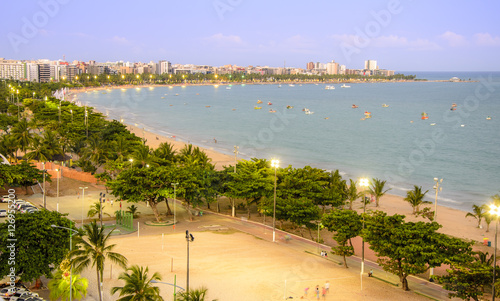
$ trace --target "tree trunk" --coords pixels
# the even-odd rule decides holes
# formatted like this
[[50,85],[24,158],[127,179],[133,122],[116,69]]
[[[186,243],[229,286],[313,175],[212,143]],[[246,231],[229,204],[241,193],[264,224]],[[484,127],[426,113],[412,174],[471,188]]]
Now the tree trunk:
[[43,284],[40,278],[37,278],[35,283],[35,287],[33,288],[37,289],[41,289]]
[[[173,215],[172,214],[168,201],[168,198],[165,200],[167,208],[167,214],[166,212],[167,218],[169,215]],[[175,202],[175,200],[172,201]]]
[[157,207],[157,204],[154,202],[150,200],[148,202],[153,211],[153,212],[155,216],[156,221],[158,222],[162,221],[161,220]]
[[97,274],[97,286],[98,288],[99,300],[102,301],[101,286],[101,282],[99,270],[100,269],[96,268]]
[[404,276],[400,276],[401,281],[402,285],[402,289],[405,291],[409,291],[410,290],[408,286],[408,282],[407,277],[405,274]]
[[343,259],[345,268],[347,269],[348,268],[346,260],[346,256],[344,255],[343,254]]

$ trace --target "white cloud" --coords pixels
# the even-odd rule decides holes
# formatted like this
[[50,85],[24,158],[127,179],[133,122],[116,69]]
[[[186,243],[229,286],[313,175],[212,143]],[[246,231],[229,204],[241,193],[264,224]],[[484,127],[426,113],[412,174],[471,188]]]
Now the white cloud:
[[345,34],[341,35],[335,35],[331,36],[335,42],[344,43],[355,46],[360,44],[366,44],[366,47],[387,48],[401,48],[406,50],[417,51],[425,51],[440,50],[442,49],[437,43],[424,39],[409,40],[408,38],[395,35],[381,36],[370,38],[368,42],[363,40],[363,38],[356,35],[348,35]]
[[476,44],[480,46],[500,46],[500,37],[496,36],[494,37],[492,36],[488,33],[478,33],[474,35],[474,36]]
[[221,33],[218,33],[206,38],[203,39],[208,42],[217,44],[221,46],[234,45],[232,46],[242,45],[243,43],[241,37],[234,35],[225,35]]
[[446,32],[439,36],[439,38],[447,42],[449,46],[454,47],[459,47],[463,46],[468,45],[468,42],[464,36],[455,33],[450,31],[446,31]]
[[124,37],[114,36],[111,40],[112,42],[120,44],[128,44],[131,42],[129,41]]

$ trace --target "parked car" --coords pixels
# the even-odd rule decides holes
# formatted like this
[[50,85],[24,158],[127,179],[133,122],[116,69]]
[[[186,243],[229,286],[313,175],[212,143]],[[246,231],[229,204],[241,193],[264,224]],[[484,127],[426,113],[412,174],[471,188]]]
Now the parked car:
[[8,195],[2,195],[4,196],[0,197],[0,202],[5,203],[7,203],[9,200],[10,199]]
[[24,292],[28,291],[26,288],[22,287],[17,287],[17,286],[13,288],[14,290],[15,291],[8,290],[13,287],[10,287],[10,286],[0,290],[0,292],[3,298],[8,300],[14,295],[18,292]]
[[26,299],[30,297],[39,297],[38,293],[36,293],[29,291],[25,290],[27,291],[20,291],[16,292],[13,296],[10,297],[10,301],[15,301],[21,298]]
[[3,209],[0,209],[0,217],[5,217],[9,214],[7,214],[7,210]]
[[38,210],[39,209],[32,205],[25,205],[21,206],[18,210],[19,211],[22,213],[26,213],[28,211]]

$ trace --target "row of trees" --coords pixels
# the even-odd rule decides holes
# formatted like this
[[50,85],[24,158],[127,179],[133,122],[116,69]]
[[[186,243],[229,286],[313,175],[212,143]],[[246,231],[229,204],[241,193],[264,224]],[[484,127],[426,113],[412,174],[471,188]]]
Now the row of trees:
[[[217,172],[204,152],[190,145],[177,152],[168,144],[163,144],[157,149],[151,149],[140,139],[133,135],[120,123],[107,121],[99,114],[87,111],[90,116],[88,123],[83,122],[86,108],[78,108],[69,103],[47,98],[49,100],[27,99],[9,110],[7,116],[14,117],[16,112],[22,112],[30,126],[24,127],[24,137],[43,137],[47,131],[53,131],[58,137],[57,142],[62,149],[78,157],[77,164],[85,170],[103,170],[96,176],[105,181],[115,196],[133,202],[147,202],[153,209],[157,220],[161,220],[161,215],[156,208],[159,203],[165,201],[167,206],[167,215],[171,214],[167,199],[173,194],[172,183],[179,183],[176,194],[184,201],[187,208],[204,204],[209,207],[220,196],[227,196],[234,208],[237,200],[243,201],[250,212],[250,206],[256,206],[260,214],[269,215],[273,212],[273,193],[274,173],[266,160],[254,159],[237,163],[235,173],[233,165]],[[279,221],[288,221],[298,226],[303,226],[310,231],[317,225],[312,222],[319,220],[332,232],[339,245],[333,251],[340,255],[348,256],[354,252],[350,239],[360,235],[371,244],[380,257],[379,263],[386,269],[399,275],[404,288],[408,288],[405,277],[442,264],[446,261],[459,272],[474,256],[469,244],[456,240],[451,241],[435,233],[439,226],[435,223],[406,223],[403,216],[386,216],[382,213],[360,216],[352,210],[353,202],[363,194],[371,193],[375,198],[377,207],[380,197],[386,192],[385,181],[373,178],[369,191],[359,191],[355,181],[342,179],[338,171],[330,172],[310,167],[296,168],[288,167],[276,170],[277,184],[276,216]],[[420,187],[415,187],[414,191],[408,194],[406,200],[418,211],[424,195]],[[7,155],[15,160],[17,151],[27,154],[34,149],[33,143],[19,144],[15,142],[10,149],[15,149]],[[2,135],[2,141],[16,132],[13,128],[23,121],[20,113],[6,129],[8,135]],[[56,150],[57,146],[45,144],[47,152]],[[359,231],[361,219],[366,222],[365,231]],[[463,259],[455,254],[467,254],[469,261]],[[55,153],[49,154],[44,159],[54,159]],[[399,237],[397,245],[390,237]],[[391,235],[384,235],[378,231],[385,231]]]

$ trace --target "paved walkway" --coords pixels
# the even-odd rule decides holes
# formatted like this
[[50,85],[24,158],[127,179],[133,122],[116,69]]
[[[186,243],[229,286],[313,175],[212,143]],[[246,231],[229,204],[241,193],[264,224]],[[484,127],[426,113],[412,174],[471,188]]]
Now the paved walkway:
[[[142,214],[148,216],[134,220],[135,233],[122,233],[126,235],[157,235],[187,231],[194,232],[208,229],[227,228],[235,229],[269,241],[273,241],[273,231],[271,227],[253,221],[249,221],[245,218],[233,217],[205,211],[203,216],[196,216],[193,221],[189,221],[187,213],[178,202],[176,208],[176,218],[179,223],[175,226],[148,226],[145,222],[150,221],[152,212],[151,208],[143,204],[136,204]],[[85,200],[76,196],[65,196],[58,199],[47,197],[46,202],[47,209],[54,210],[59,209],[60,212],[68,213],[68,217],[76,222],[79,227],[82,220],[87,223],[86,213],[92,204],[99,200],[99,195],[105,191],[94,190],[86,193]],[[299,236],[276,230],[276,244],[302,252],[311,256],[320,256],[320,252],[323,250],[329,253],[325,260],[330,260],[342,265],[343,259],[330,253],[332,247],[325,245],[319,244]],[[448,292],[438,285],[416,277],[409,277],[409,287],[413,292],[427,296],[431,299],[440,300],[448,300]],[[374,278],[380,280],[381,285],[400,285],[399,278],[382,270],[375,262],[365,260],[365,273],[362,278],[367,279],[367,272],[373,270]],[[347,259],[347,263],[354,276],[360,277],[361,263],[361,258],[353,256]],[[119,204],[115,202],[112,208],[107,202],[104,210],[114,217],[114,211],[119,210]],[[32,195],[27,199],[43,207],[43,199],[41,195]],[[166,204],[159,204],[161,212],[166,212]],[[115,220],[111,219],[104,222],[108,225],[113,225]],[[39,295],[48,297],[48,292],[41,291]],[[130,205],[124,202],[122,206],[123,211]],[[85,300],[94,300],[90,295]],[[82,202],[85,206],[82,215]],[[292,238],[285,240],[285,235]]]

